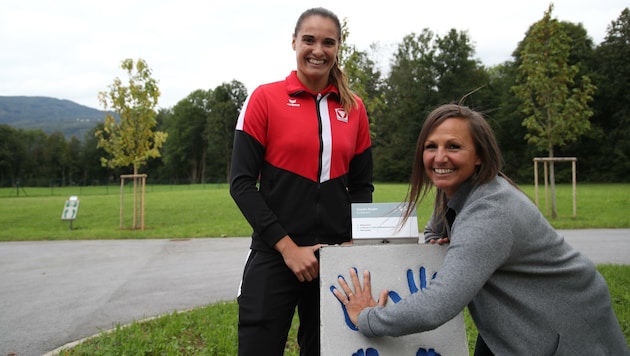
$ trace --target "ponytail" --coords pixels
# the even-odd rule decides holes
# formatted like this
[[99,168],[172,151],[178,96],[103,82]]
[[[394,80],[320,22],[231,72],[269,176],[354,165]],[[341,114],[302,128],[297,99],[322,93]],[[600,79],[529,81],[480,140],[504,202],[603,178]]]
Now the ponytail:
[[335,64],[331,70],[330,77],[330,82],[337,87],[338,91],[339,91],[340,101],[346,112],[350,112],[350,111],[358,106],[357,101],[354,94],[350,89],[348,83],[348,79],[346,75],[340,67],[337,56]]

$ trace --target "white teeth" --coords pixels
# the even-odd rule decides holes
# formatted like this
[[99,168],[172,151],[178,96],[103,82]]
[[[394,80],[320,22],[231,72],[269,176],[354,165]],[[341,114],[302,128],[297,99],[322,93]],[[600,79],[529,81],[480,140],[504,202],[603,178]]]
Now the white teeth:
[[324,60],[321,60],[309,59],[309,62],[315,64],[323,64],[324,62]]
[[454,171],[453,169],[441,169],[435,168],[434,171],[439,174],[445,174],[450,173]]

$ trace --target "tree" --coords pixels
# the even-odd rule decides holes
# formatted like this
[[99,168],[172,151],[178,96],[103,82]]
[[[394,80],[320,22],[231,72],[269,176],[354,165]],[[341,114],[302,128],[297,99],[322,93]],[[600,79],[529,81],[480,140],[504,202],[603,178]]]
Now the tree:
[[488,87],[483,89],[484,92],[489,91],[491,96],[496,100],[495,104],[483,112],[495,134],[505,163],[503,170],[513,180],[531,182],[531,162],[524,160],[523,157],[535,156],[535,147],[529,145],[523,140],[515,140],[514,137],[524,137],[528,131],[522,124],[525,116],[519,109],[520,102],[510,90],[515,83],[515,73],[518,62],[507,61],[488,69],[489,81]]
[[105,167],[100,163],[100,158],[107,153],[103,149],[98,147],[98,137],[96,136],[96,132],[104,128],[103,122],[98,123],[86,133],[82,143],[81,152],[79,156],[81,176],[80,179],[82,185],[93,185],[108,184],[113,176],[110,168]]
[[413,33],[404,37],[397,50],[394,54],[389,75],[385,82],[384,95],[388,111],[372,116],[375,126],[375,138],[373,142],[374,152],[374,176],[376,180],[385,181],[407,181],[410,175],[414,151],[411,147],[415,147],[415,143],[424,118],[428,112],[428,108],[435,104],[437,86],[434,60],[436,50],[433,45],[434,33],[425,28],[422,33],[418,34]]
[[77,184],[80,178],[81,164],[81,142],[76,136],[72,136],[67,144],[67,166],[67,183],[72,185]]
[[19,139],[19,134],[17,130],[7,125],[2,124],[0,127],[0,186],[6,185],[10,186],[14,184],[19,177],[22,162],[26,159],[24,142]]
[[[603,41],[595,50],[592,67],[595,74],[594,82],[598,85],[593,104],[594,112],[593,122],[600,128],[601,135],[597,140],[593,140],[593,146],[598,149],[593,158],[594,170],[606,174],[599,179],[627,181],[630,173],[630,60],[630,9],[625,8],[616,20],[611,22],[607,29],[607,33]],[[606,157],[605,161],[600,157]],[[602,142],[607,142],[603,146]]]
[[[386,110],[385,99],[382,90],[384,84],[381,78],[381,72],[377,69],[376,64],[370,57],[368,52],[359,50],[353,45],[348,44],[347,40],[349,32],[345,18],[342,25],[342,43],[339,55],[339,62],[347,76],[349,86],[363,101],[368,115],[371,120],[372,115]],[[370,120],[371,133],[374,137],[374,121]],[[370,46],[372,52],[377,51],[378,45],[375,43]]]
[[478,59],[474,59],[475,50],[466,32],[452,29],[443,37],[438,36],[435,41],[436,55],[434,60],[438,98],[439,103],[456,102],[461,101],[470,106],[474,106],[476,110],[481,106],[486,106],[490,105],[483,94],[487,92],[486,86],[487,86],[489,79],[488,75]]
[[[18,130],[19,138],[24,143],[25,153],[26,151],[25,158],[20,164],[21,172],[19,177],[17,178],[21,180],[23,186],[27,184],[38,185],[37,180],[43,180],[47,175],[45,164],[45,160],[46,152],[48,149],[46,145],[47,137],[43,130],[39,129],[35,130]],[[44,181],[40,181],[40,184],[49,185],[50,181],[47,179]]]
[[[428,113],[439,105],[450,102],[458,102],[465,97],[468,102],[472,97],[466,95],[477,89],[487,85],[489,78],[478,60],[473,59],[474,48],[465,32],[449,31],[445,37],[436,36],[429,29],[424,29],[422,33],[405,36],[394,55],[389,76],[384,91],[387,110],[374,116],[376,135],[374,142],[375,176],[376,180],[393,181],[406,181],[410,176],[414,151],[411,147],[415,147],[418,134]],[[476,92],[474,98],[490,97]],[[483,99],[478,104],[492,105]]]
[[63,133],[58,131],[52,133],[46,137],[46,150],[44,153],[44,166],[46,171],[46,175],[51,180],[51,184],[55,186],[65,186],[68,179],[69,161],[69,155],[68,146]]
[[[581,86],[574,85],[574,78],[580,67],[568,63],[571,47],[571,40],[557,20],[550,18],[554,5],[550,5],[543,18],[532,26],[525,38],[520,55],[521,63],[517,70],[517,83],[512,88],[517,97],[522,100],[521,110],[527,115],[522,124],[529,130],[525,137],[528,142],[547,152],[550,158],[554,158],[554,148],[563,146],[570,142],[574,141],[590,127],[589,117],[593,114],[588,104],[595,89],[588,76],[581,77]],[[552,219],[557,217],[555,198],[555,185],[554,164],[550,161],[550,173],[552,205]]]
[[[141,59],[135,62],[131,59],[122,60],[121,68],[127,72],[129,78],[126,86],[119,78],[115,78],[114,82],[109,88],[109,92],[99,92],[99,100],[106,112],[110,107],[120,116],[120,123],[110,112],[106,116],[103,130],[96,131],[96,136],[99,137],[98,147],[104,149],[111,157],[101,157],[102,164],[111,168],[133,166],[134,198],[134,209],[133,228],[137,227],[136,218],[138,210],[138,200],[137,183],[140,182],[144,185],[145,180],[138,177],[139,169],[146,163],[148,159],[160,156],[160,149],[167,137],[167,133],[153,130],[156,125],[156,108],[160,94],[156,79],[151,78],[151,71],[146,62]],[[141,229],[144,228],[143,218],[144,213],[141,209],[140,213],[142,218]],[[142,202],[141,208],[145,207]]]
[[112,156],[101,158],[102,164],[111,168],[133,166],[133,173],[138,174],[139,168],[145,164],[148,159],[160,156],[160,149],[167,137],[167,133],[153,130],[156,124],[156,108],[160,94],[156,79],[151,78],[151,71],[146,62],[140,58],[135,64],[131,58],[122,61],[121,68],[127,72],[129,79],[126,87],[119,78],[114,78],[114,82],[109,88],[109,92],[99,92],[99,101],[105,110],[113,109],[120,117],[120,123],[110,112],[106,116],[104,128],[96,132],[96,136],[99,137],[98,147],[103,149]]
[[175,180],[185,179],[190,183],[201,183],[205,177],[207,152],[209,136],[204,133],[210,110],[212,91],[199,89],[194,91],[175,105],[172,110],[172,114],[164,124],[169,133],[169,140],[164,147],[164,162],[167,170]]
[[210,99],[210,108],[204,133],[208,140],[208,155],[215,172],[211,172],[211,176],[217,179],[224,177],[226,182],[229,181],[229,177],[235,125],[241,109],[247,97],[247,89],[241,82],[234,80],[229,83],[224,83],[216,87],[212,92]]

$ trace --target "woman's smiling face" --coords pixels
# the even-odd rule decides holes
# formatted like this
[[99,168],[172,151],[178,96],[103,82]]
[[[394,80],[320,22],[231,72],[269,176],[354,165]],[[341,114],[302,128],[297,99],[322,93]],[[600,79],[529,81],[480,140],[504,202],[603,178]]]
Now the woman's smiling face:
[[315,92],[322,90],[328,85],[328,80],[331,69],[335,63],[340,44],[338,39],[340,34],[335,23],[332,19],[318,15],[313,15],[304,19],[296,35],[294,35],[292,46],[296,53],[297,67],[298,77],[302,83]]
[[433,131],[428,135],[423,147],[423,163],[426,174],[436,187],[444,191],[446,195],[449,199],[453,196],[461,184],[474,174],[477,166],[482,163],[476,153],[475,146],[470,130],[468,121],[460,118],[449,118],[433,129]]

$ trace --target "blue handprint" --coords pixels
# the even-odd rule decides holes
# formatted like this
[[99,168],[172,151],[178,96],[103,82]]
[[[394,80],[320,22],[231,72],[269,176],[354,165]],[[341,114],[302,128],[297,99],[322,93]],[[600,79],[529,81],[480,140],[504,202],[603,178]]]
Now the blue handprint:
[[364,353],[364,349],[360,349],[356,352],[351,355],[353,356],[379,356],[379,354],[377,350],[373,348],[367,348]]
[[[420,287],[417,286],[414,279],[413,272],[410,268],[407,271],[407,278],[409,289],[411,294],[416,293],[420,290],[425,289],[427,284],[426,277],[426,268],[422,265],[419,270],[420,278]],[[347,311],[346,306],[342,302],[338,300],[342,308],[346,325],[352,330],[357,331],[358,327],[351,321]],[[398,303],[402,299],[398,293],[394,291],[389,291],[388,296],[394,303]],[[334,294],[336,288],[334,285],[330,287],[330,291]],[[435,272],[430,279],[435,279],[437,275],[437,272]],[[338,275],[339,278],[345,278],[341,275]],[[358,273],[356,267],[352,268]]]
[[[341,305],[346,325],[352,330],[357,331],[358,327],[351,321],[347,311],[346,307],[342,302],[338,300]],[[330,287],[330,291],[334,294],[334,290],[335,292],[336,288],[334,285]],[[337,276],[340,278],[345,278],[341,275]],[[357,268],[354,268],[355,272],[357,272]],[[379,354],[375,355],[373,356],[379,356],[377,355]],[[336,296],[335,299],[337,299]]]
[[431,348],[427,350],[423,348],[419,348],[416,354],[416,356],[440,356],[442,355],[438,353],[432,348]]
[[[341,305],[344,316],[345,322],[348,327],[353,330],[356,331],[358,330],[358,327],[351,321],[346,308],[344,304],[340,301],[339,302]],[[333,294],[334,296],[334,292],[336,289],[336,287],[331,285],[330,290]]]
[[[419,269],[419,287],[416,283],[412,269],[407,269],[407,280],[410,293],[413,294],[426,288],[427,287],[426,268],[422,265]],[[337,289],[333,284],[329,289],[333,295],[339,302],[342,308],[346,325],[352,330],[357,331],[358,327],[351,321],[344,303],[336,297],[335,292]],[[361,348],[352,354],[352,356],[380,356],[376,349],[370,347],[366,349]],[[426,349],[421,347],[416,351],[416,356],[441,356],[441,354],[437,352],[432,348]],[[402,299],[398,293],[394,291],[389,291],[388,296],[394,303],[398,303]],[[435,279],[437,275],[437,271],[431,276],[431,280]],[[353,266],[354,272],[358,274],[357,268]],[[338,278],[344,279],[343,275],[339,275]]]
[[[420,278],[420,288],[416,285],[413,274],[412,270],[410,269],[407,270],[407,278],[409,289],[411,294],[416,293],[420,290],[425,289],[427,284],[426,277],[426,271],[425,267],[421,266],[419,270]],[[394,291],[389,291],[388,294],[389,298],[395,303],[398,303],[402,299],[398,293]],[[437,272],[435,272],[430,279],[435,279],[437,275]]]
[[[360,349],[356,352],[351,355],[353,356],[379,356],[379,354],[377,350],[373,348],[367,348],[366,350]],[[438,353],[432,348],[428,349],[428,350],[423,348],[419,348],[416,354],[416,356],[440,356],[442,355]]]

